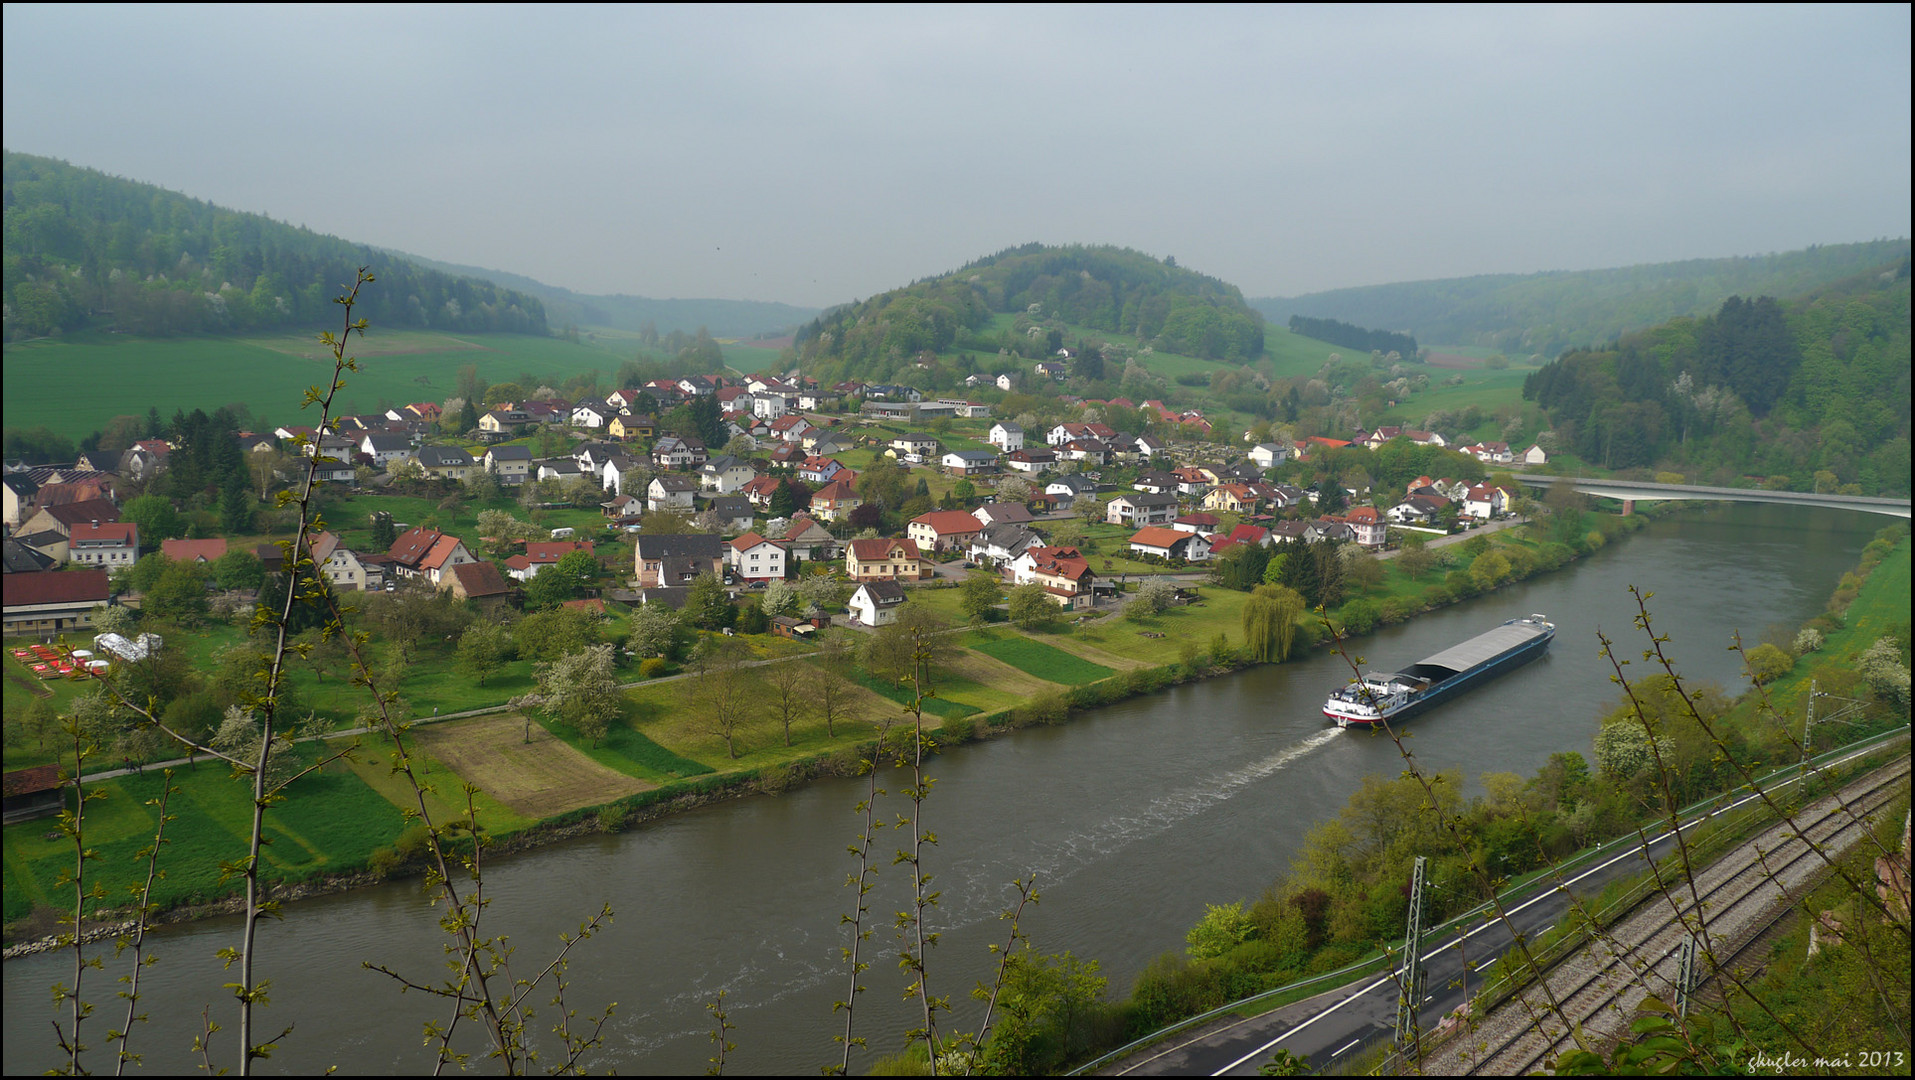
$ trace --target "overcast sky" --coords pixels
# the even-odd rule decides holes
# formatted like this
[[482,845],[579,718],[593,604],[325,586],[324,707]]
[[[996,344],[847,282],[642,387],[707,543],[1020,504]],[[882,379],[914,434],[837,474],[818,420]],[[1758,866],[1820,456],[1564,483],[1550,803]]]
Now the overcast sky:
[[47,7],[4,5],[4,144],[368,243],[519,273],[584,292],[774,300],[817,306],[863,297],[1027,240],[1124,244],[1225,279],[1252,297],[1463,274],[1603,267],[1910,235],[1910,7],[1492,8],[771,8],[330,6],[323,8]]

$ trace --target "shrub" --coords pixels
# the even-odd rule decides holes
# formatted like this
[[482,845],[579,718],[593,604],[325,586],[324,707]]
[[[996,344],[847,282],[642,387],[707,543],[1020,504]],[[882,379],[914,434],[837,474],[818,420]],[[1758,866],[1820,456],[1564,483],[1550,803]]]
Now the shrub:
[[1250,917],[1244,914],[1242,902],[1234,902],[1228,905],[1206,905],[1206,914],[1186,935],[1189,955],[1199,960],[1222,956],[1249,939],[1255,929]]
[[599,808],[596,817],[596,824],[600,832],[609,834],[622,832],[628,822],[628,813],[625,807],[616,803]]
[[1342,618],[1345,632],[1354,635],[1366,635],[1373,631],[1382,615],[1382,609],[1374,600],[1360,599],[1348,603],[1343,607]]
[[641,678],[648,679],[656,678],[664,673],[669,663],[662,657],[650,657],[642,661],[639,666],[639,673]]
[[1818,630],[1813,627],[1806,627],[1796,634],[1793,644],[1793,651],[1799,656],[1818,651],[1822,648],[1825,643],[1824,635]]

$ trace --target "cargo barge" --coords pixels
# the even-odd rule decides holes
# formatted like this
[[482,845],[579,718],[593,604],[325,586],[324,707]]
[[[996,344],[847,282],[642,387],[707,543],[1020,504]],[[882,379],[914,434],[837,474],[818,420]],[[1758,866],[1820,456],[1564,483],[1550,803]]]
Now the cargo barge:
[[1391,673],[1370,672],[1333,692],[1324,704],[1324,715],[1341,727],[1368,727],[1383,721],[1397,722],[1458,695],[1474,685],[1535,659],[1547,650],[1556,628],[1541,615],[1535,613],[1525,618],[1511,620],[1483,634],[1427,658],[1402,671]]

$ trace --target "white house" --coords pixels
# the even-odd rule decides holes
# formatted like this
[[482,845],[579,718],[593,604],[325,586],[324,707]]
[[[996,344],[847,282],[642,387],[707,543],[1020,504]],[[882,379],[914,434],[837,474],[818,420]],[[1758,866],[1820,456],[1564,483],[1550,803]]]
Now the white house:
[[652,512],[664,511],[691,512],[695,502],[696,484],[691,478],[679,476],[660,476],[653,479],[647,490],[647,509]]
[[1538,445],[1532,444],[1521,456],[1522,463],[1526,465],[1539,465],[1546,464],[1548,459],[1547,453]]
[[1488,485],[1479,485],[1470,488],[1466,494],[1463,503],[1463,514],[1472,517],[1487,520],[1501,515],[1506,505],[1504,494],[1500,488]]
[[906,601],[905,591],[895,580],[864,581],[853,594],[848,604],[855,625],[868,626],[884,626],[894,621],[897,609]]
[[1291,449],[1280,443],[1261,443],[1252,448],[1249,454],[1250,459],[1262,469],[1272,468],[1286,460]]
[[748,532],[727,543],[726,551],[727,561],[737,577],[746,581],[781,579],[785,576],[786,551],[783,547],[754,532]]
[[755,478],[756,470],[747,462],[729,455],[720,455],[709,460],[699,469],[699,479],[701,490],[723,494],[731,494],[741,489]]
[[1000,421],[991,427],[988,437],[988,442],[1007,454],[1023,448],[1025,441],[1025,433],[1021,426],[1009,421]]

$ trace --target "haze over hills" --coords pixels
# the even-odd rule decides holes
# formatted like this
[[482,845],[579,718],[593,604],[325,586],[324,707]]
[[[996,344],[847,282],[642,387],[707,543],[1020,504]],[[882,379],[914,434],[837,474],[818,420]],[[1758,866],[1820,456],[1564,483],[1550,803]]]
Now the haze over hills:
[[1412,333],[1425,345],[1459,345],[1491,348],[1514,355],[1555,356],[1566,349],[1600,344],[1677,317],[1712,314],[1729,295],[1794,297],[1908,256],[1911,247],[1907,238],[1844,244],[1828,244],[1777,254],[1694,260],[1597,270],[1485,275],[1333,290],[1287,298],[1262,298],[1249,301],[1268,319],[1283,324],[1293,315],[1335,319],[1363,326]]
[[639,333],[649,322],[660,335],[677,331],[692,333],[702,326],[716,337],[739,338],[788,330],[816,316],[820,310],[777,302],[706,298],[680,299],[584,294],[505,271],[447,263],[414,254],[393,252],[415,263],[446,272],[484,280],[540,298],[544,305],[551,326],[601,327]]

